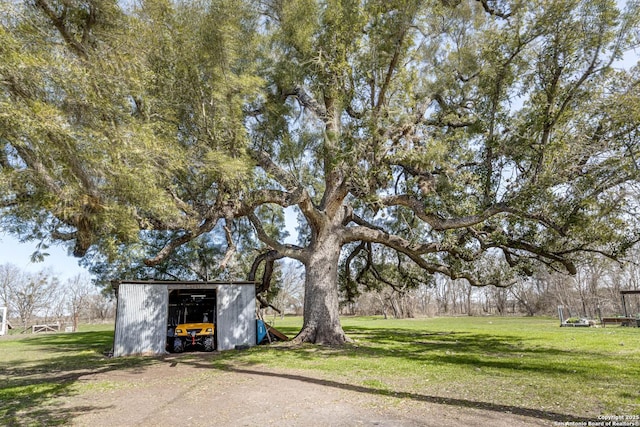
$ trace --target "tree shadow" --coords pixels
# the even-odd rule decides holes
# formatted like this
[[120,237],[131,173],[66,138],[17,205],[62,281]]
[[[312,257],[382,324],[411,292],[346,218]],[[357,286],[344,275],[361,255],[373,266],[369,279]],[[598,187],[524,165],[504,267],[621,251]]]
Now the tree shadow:
[[[263,347],[264,351],[277,353],[281,352],[286,353],[288,358],[298,359],[302,361],[314,361],[320,358],[340,357],[378,359],[391,358],[419,363],[459,366],[474,370],[495,370],[505,373],[513,372],[519,375],[523,372],[560,378],[564,376],[578,377],[585,384],[597,378],[598,372],[606,372],[611,373],[619,371],[621,375],[640,375],[640,366],[622,366],[610,364],[607,354],[582,350],[563,349],[529,343],[521,336],[502,336],[465,332],[420,331],[400,328],[389,329],[385,328],[350,327],[344,329],[355,342],[336,347],[319,346],[308,344],[279,343]],[[237,358],[233,353],[225,354],[213,363],[223,367],[225,360]],[[246,364],[260,364],[259,361],[242,361]]]
[[[343,357],[369,360],[382,359],[398,360],[403,359],[412,363],[459,367],[471,373],[476,371],[497,372],[499,376],[513,374],[515,379],[534,374],[559,380],[571,376],[574,383],[592,384],[599,372],[609,372],[623,368],[607,365],[606,354],[566,348],[556,348],[528,342],[527,338],[463,332],[419,331],[408,329],[378,329],[362,327],[345,328],[350,336],[356,338],[355,343],[337,347],[322,347],[309,344],[295,345],[285,343],[249,350],[251,357],[244,357],[242,353],[235,352],[225,353],[213,358],[209,357],[196,358],[185,362],[201,368],[225,370],[231,372],[284,378],[368,394],[390,396],[424,402],[467,408],[473,408],[502,413],[508,413],[557,422],[584,422],[592,419],[569,414],[522,406],[494,403],[477,400],[438,396],[406,391],[392,391],[388,389],[337,381],[320,379],[304,375],[262,371],[259,367],[263,363],[254,357],[253,352],[265,352],[265,356],[282,353],[292,363],[314,362],[321,358]],[[640,375],[640,368],[625,366],[625,371],[628,375],[631,369]],[[389,362],[383,361],[382,366]]]
[[316,385],[360,393],[403,399],[409,399],[419,402],[495,412],[502,414],[506,413],[541,420],[546,420],[556,422],[576,422],[585,423],[594,419],[590,418],[580,417],[555,412],[510,405],[505,405],[488,402],[438,396],[376,388],[301,375],[266,371],[228,365],[219,365],[214,368],[211,364],[210,356],[190,359],[183,362],[197,368],[208,369],[212,368],[234,373],[277,378],[303,382]]
[[[372,329],[360,327],[349,327],[349,335],[356,338],[355,346],[359,349],[358,353],[384,357],[394,357],[425,362],[443,363],[470,367],[474,369],[489,368],[516,371],[528,371],[548,375],[562,375],[583,376],[585,381],[592,379],[594,367],[602,363],[603,369],[616,369],[608,364],[602,353],[592,352],[582,350],[562,349],[528,344],[527,339],[520,337],[508,337],[466,332],[417,331],[406,329]],[[575,359],[589,359],[589,366],[585,367],[580,363],[571,363]],[[550,360],[562,360],[564,363],[551,363]],[[629,373],[629,367],[624,367],[625,371]],[[640,367],[636,367],[638,373],[640,376]]]
[[0,424],[10,426],[37,425],[67,425],[76,417],[83,413],[94,410],[103,410],[108,407],[100,404],[67,406],[63,401],[65,397],[70,397],[77,394],[76,384],[88,376],[126,368],[142,373],[145,367],[158,361],[157,359],[140,357],[115,359],[106,357],[105,352],[110,349],[113,338],[113,331],[35,336],[20,340],[20,346],[31,347],[24,358],[18,356],[11,360],[4,360],[0,366]]
[[[198,368],[215,369],[238,373],[282,378],[362,393],[465,408],[473,408],[502,413],[508,413],[552,421],[585,421],[585,418],[555,412],[474,400],[444,397],[407,391],[396,391],[303,375],[262,371],[258,367],[262,362],[246,355],[286,353],[288,358],[302,362],[335,357],[360,358],[374,360],[379,358],[404,359],[419,363],[456,366],[474,369],[495,369],[502,373],[527,371],[560,378],[564,375],[578,376],[588,385],[592,374],[580,363],[551,363],[550,360],[569,360],[579,352],[570,350],[539,346],[527,343],[525,338],[461,332],[419,331],[408,329],[383,329],[360,327],[348,327],[348,334],[357,339],[355,343],[339,347],[321,347],[308,344],[293,346],[287,343],[255,348],[247,352],[193,353],[163,357],[133,357],[107,358],[103,354],[112,347],[113,331],[45,335],[23,339],[20,343],[38,350],[38,360],[30,360],[17,357],[12,360],[4,360],[0,367],[0,418],[8,426],[67,424],[84,411],[105,410],[105,406],[64,406],[59,399],[77,394],[76,383],[87,376],[126,368],[130,372],[143,374],[148,365],[165,362],[169,367],[181,362]],[[603,354],[580,352],[581,357],[602,358]],[[640,368],[626,367],[637,371],[640,376]]]
[[53,401],[58,398],[73,395],[72,386],[81,376],[75,378],[67,376],[64,380],[53,378],[32,381],[28,384],[15,384],[12,380],[0,386],[0,416],[2,420],[2,425],[11,426],[40,425],[44,426],[69,424],[73,418],[89,411],[106,408],[103,406],[79,405],[71,407],[65,407],[61,404]]
[[[393,358],[416,362],[454,365],[474,369],[492,369],[517,372],[528,371],[538,374],[582,376],[585,381],[593,379],[593,367],[600,364],[608,369],[617,369],[609,366],[606,359],[599,353],[530,345],[521,337],[496,337],[495,335],[460,332],[434,332],[405,329],[373,329],[362,327],[351,327],[347,329],[349,336],[356,340],[352,343],[337,347],[322,347],[311,345],[293,345],[286,343],[267,347],[274,352],[287,352],[289,357],[297,358],[303,361],[310,361],[322,357],[342,356],[374,359],[379,358]],[[590,359],[589,366],[586,367],[580,363],[572,363],[573,358]],[[563,363],[551,363],[550,360],[563,360]],[[634,368],[625,367],[626,372]],[[640,366],[637,372],[640,376]]]

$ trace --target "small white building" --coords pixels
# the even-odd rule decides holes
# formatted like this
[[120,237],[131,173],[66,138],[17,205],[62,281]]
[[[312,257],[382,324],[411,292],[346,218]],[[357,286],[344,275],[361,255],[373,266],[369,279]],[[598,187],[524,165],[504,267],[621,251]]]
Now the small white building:
[[0,307],[0,336],[2,336],[8,333],[8,329],[11,329],[11,325],[8,321],[7,316],[7,311],[8,313],[7,307]]
[[256,325],[255,282],[241,281],[217,282],[173,281],[123,281],[116,285],[117,305],[113,353],[114,357],[133,355],[156,355],[165,353],[174,327],[179,323],[208,321],[215,323],[215,350],[227,350],[256,345]]

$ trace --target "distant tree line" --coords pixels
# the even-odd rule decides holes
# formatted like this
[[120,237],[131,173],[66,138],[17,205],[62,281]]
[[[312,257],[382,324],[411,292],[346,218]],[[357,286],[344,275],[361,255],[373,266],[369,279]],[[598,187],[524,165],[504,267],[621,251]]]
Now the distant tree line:
[[0,305],[8,308],[8,316],[14,327],[26,330],[35,324],[45,324],[58,323],[63,326],[70,326],[75,331],[78,327],[79,322],[103,322],[113,318],[115,313],[115,305],[111,296],[101,293],[99,289],[92,284],[88,275],[79,274],[62,282],[52,269],[44,269],[36,273],[26,272],[12,264],[1,264],[0,269]]
[[[620,290],[640,290],[640,266],[635,261],[622,265],[616,262],[594,260],[578,267],[576,276],[540,270],[530,277],[521,279],[509,287],[474,287],[461,280],[442,279],[430,284],[422,284],[414,288],[394,288],[389,286],[364,292],[354,302],[343,302],[342,311],[346,314],[369,315],[381,315],[398,318],[408,318],[417,316],[454,315],[525,315],[529,316],[544,315],[557,315],[559,305],[563,307],[566,315],[585,317],[596,319],[601,316],[615,316],[624,314]],[[627,301],[628,314],[640,315],[640,296],[628,296]]]
[[[640,257],[640,249],[636,248],[625,263],[598,258],[593,258],[578,266],[576,276],[540,269],[530,277],[524,277],[508,287],[475,287],[462,280],[438,279],[433,281],[399,280],[391,286],[369,286],[365,283],[360,285],[355,296],[351,288],[344,286],[341,295],[341,314],[346,315],[382,315],[386,317],[405,318],[420,316],[461,315],[494,315],[557,316],[559,306],[563,307],[566,316],[576,316],[596,319],[600,316],[615,316],[624,314],[620,290],[640,290],[640,265],[637,261]],[[302,272],[297,270],[294,264],[289,264],[283,269],[280,281],[279,291],[272,300],[273,305],[288,314],[302,314],[304,297]],[[630,315],[640,315],[640,296],[627,296],[627,310]]]

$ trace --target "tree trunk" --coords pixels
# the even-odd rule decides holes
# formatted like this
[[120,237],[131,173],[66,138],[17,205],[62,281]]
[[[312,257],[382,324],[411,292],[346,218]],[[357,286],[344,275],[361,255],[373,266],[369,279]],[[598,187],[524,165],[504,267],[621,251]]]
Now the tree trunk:
[[335,233],[327,232],[318,236],[311,248],[309,257],[305,263],[306,272],[304,314],[303,328],[293,341],[298,343],[309,342],[325,345],[341,345],[348,341],[340,323],[339,314],[338,285],[338,264],[341,244]]

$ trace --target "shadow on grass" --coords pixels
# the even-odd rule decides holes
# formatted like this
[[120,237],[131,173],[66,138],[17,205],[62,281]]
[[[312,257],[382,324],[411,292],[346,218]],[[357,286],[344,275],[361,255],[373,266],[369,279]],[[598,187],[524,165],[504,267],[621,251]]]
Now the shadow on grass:
[[[602,358],[603,354],[579,354],[571,350],[527,345],[526,338],[462,332],[432,332],[407,329],[384,329],[360,327],[347,327],[347,333],[358,340],[354,345],[332,348],[313,346],[288,347],[282,346],[255,348],[246,352],[232,352],[182,355],[160,358],[160,362],[173,366],[179,362],[199,368],[224,370],[241,374],[281,378],[372,395],[389,396],[421,402],[505,413],[552,421],[587,421],[583,418],[560,413],[470,399],[451,398],[406,391],[395,392],[382,388],[353,384],[335,375],[335,379],[320,379],[304,375],[261,371],[256,365],[264,363],[253,356],[275,357],[284,352],[293,365],[298,361],[313,361],[333,357],[374,359],[387,358],[393,362],[402,360],[433,365],[447,365],[463,368],[495,369],[501,373],[522,372],[521,376],[537,373],[554,378],[571,375],[588,385],[589,365],[571,362],[572,357]],[[16,354],[13,358],[5,359],[0,366],[0,422],[10,426],[68,424],[83,412],[109,409],[98,402],[87,406],[66,406],[60,401],[77,393],[76,384],[86,376],[125,368],[143,374],[147,366],[158,362],[157,358],[131,357],[111,359],[104,357],[104,352],[112,347],[113,331],[46,335],[21,339],[19,344],[26,353],[39,355],[33,359]]]
[[[254,348],[248,353],[228,352],[208,361],[187,361],[202,368],[213,368],[246,374],[279,377],[368,394],[390,396],[424,402],[467,408],[474,408],[501,413],[508,413],[557,422],[583,422],[591,419],[574,415],[523,406],[495,403],[479,400],[436,396],[407,391],[391,391],[387,388],[355,384],[343,379],[338,381],[322,379],[297,374],[262,372],[258,366],[288,367],[297,365],[303,369],[307,361],[308,367],[313,370],[318,360],[339,360],[351,359],[364,361],[382,359],[379,366],[402,366],[403,362],[411,369],[416,366],[450,366],[472,376],[496,374],[504,378],[513,378],[516,382],[533,375],[551,380],[555,383],[570,379],[572,384],[593,384],[593,380],[609,380],[623,374],[628,377],[635,372],[640,373],[640,368],[620,365],[611,362],[610,353],[596,351],[588,352],[529,343],[524,336],[506,336],[460,332],[432,332],[398,328],[392,329],[380,329],[361,327],[344,328],[349,335],[357,340],[354,344],[331,348],[311,345],[293,346],[285,344],[262,348]],[[281,363],[277,361],[281,354],[286,360]],[[324,370],[330,369],[331,361]],[[262,351],[264,356],[260,361]]]
[[587,421],[591,419],[569,416],[563,414],[520,407],[463,399],[434,396],[408,392],[395,392],[330,380],[319,379],[300,375],[275,373],[239,368],[229,368],[228,371],[246,374],[277,377],[345,390],[376,395],[389,396],[404,399],[409,399],[422,402],[452,406],[463,408],[471,408],[484,410],[501,413],[509,413],[522,416],[553,421],[572,422]]
[[[530,372],[549,376],[568,375],[581,377],[585,381],[589,381],[601,369],[605,370],[616,369],[608,364],[602,354],[571,350],[527,345],[525,338],[461,332],[432,332],[403,329],[378,329],[358,327],[345,328],[347,334],[356,341],[341,347],[293,346],[284,345],[271,347],[270,351],[286,351],[290,357],[310,361],[325,357],[340,356],[377,359],[390,358],[420,363],[453,365],[476,370],[481,369],[498,370],[502,372]],[[631,369],[626,365],[625,370]]]
[[[208,369],[212,368],[234,373],[286,379],[326,387],[367,394],[413,400],[426,403],[451,406],[461,408],[476,409],[494,412],[502,414],[510,414],[532,418],[538,420],[545,420],[557,422],[588,422],[593,418],[578,417],[551,411],[538,410],[530,408],[464,399],[436,396],[410,392],[397,392],[386,389],[381,389],[331,380],[316,378],[309,376],[259,370],[220,364],[212,366],[210,356],[199,358],[192,358],[180,361],[196,368]],[[175,364],[175,360],[170,361]]]
[[[589,381],[600,372],[610,373],[619,368],[610,364],[606,354],[581,350],[577,351],[570,348],[565,349],[527,344],[527,338],[520,336],[501,336],[464,332],[431,332],[402,329],[373,329],[358,327],[351,327],[347,329],[348,335],[363,343],[363,351],[384,357],[394,357],[432,363],[443,363],[468,367],[472,369],[496,369],[504,371],[528,371],[546,375],[568,375],[580,377],[585,381]],[[623,370],[628,373],[635,369],[640,376],[640,367],[623,366]]]
[[110,359],[104,355],[111,347],[113,332],[88,332],[68,334],[57,334],[29,337],[4,343],[7,355],[11,344],[13,353],[11,357],[5,357],[0,366],[0,424],[10,426],[37,425],[67,425],[80,414],[95,410],[103,410],[109,408],[98,403],[94,405],[66,406],[62,400],[77,393],[76,383],[87,376],[125,368],[133,368],[143,372],[145,366],[157,362],[152,358],[132,358]]

